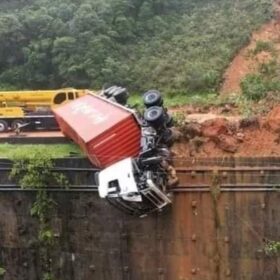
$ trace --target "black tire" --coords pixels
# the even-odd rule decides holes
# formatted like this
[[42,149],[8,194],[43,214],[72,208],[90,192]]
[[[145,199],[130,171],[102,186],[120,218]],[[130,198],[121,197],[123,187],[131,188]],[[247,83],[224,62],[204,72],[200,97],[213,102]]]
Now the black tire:
[[0,132],[6,132],[8,129],[8,123],[4,120],[0,120]]
[[163,100],[161,95],[159,91],[155,90],[149,90],[148,92],[144,93],[143,98],[144,105],[148,108],[154,106],[162,106],[163,104]]
[[154,106],[149,108],[144,112],[144,118],[147,123],[154,127],[159,127],[164,125],[165,120],[165,116],[164,111],[162,107]]
[[24,121],[19,119],[17,119],[13,121],[11,125],[11,129],[13,130],[17,129],[18,126],[22,126],[24,123]]
[[108,98],[112,96],[114,92],[117,88],[117,86],[112,86],[108,88],[106,88],[103,92],[104,96]]
[[117,88],[113,94],[113,96],[117,102],[118,103],[122,105],[126,105],[127,103],[128,97],[128,93],[126,88],[118,87],[120,88]]
[[170,128],[174,126],[174,120],[172,116],[170,116],[167,112],[166,119],[166,125],[169,129]]

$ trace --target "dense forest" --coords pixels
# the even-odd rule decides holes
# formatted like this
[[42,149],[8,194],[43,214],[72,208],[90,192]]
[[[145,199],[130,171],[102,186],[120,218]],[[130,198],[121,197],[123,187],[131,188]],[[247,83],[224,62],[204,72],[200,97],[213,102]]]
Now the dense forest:
[[104,0],[1,0],[0,7],[0,87],[25,89],[30,88],[56,88],[66,86],[85,88],[98,88],[105,84],[115,83],[126,86],[132,91],[137,92],[150,88],[157,88],[168,93],[207,92],[214,91],[218,88],[224,70],[237,50],[248,41],[251,32],[272,16],[271,0]]

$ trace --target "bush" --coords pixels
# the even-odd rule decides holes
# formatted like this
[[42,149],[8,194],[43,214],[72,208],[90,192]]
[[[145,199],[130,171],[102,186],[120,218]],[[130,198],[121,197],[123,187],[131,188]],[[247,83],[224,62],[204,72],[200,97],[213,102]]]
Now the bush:
[[272,52],[274,49],[272,43],[268,41],[261,41],[261,40],[256,42],[256,46],[253,52],[254,56],[255,55],[263,51]]
[[242,80],[241,85],[241,87],[243,95],[248,99],[252,100],[257,101],[265,97],[267,93],[268,89],[266,83],[260,74],[249,74]]
[[264,63],[261,63],[259,66],[259,72],[264,76],[268,78],[272,78],[276,76],[278,76],[279,66],[276,60],[274,59],[273,59],[268,62]]

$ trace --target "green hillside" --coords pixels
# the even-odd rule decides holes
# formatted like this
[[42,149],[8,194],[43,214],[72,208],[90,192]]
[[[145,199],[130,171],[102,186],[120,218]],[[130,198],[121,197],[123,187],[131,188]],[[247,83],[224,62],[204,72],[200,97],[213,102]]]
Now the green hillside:
[[247,42],[251,32],[273,16],[271,0],[107,0],[8,0],[0,2],[0,87],[5,88],[54,88],[68,86],[87,88],[98,88],[105,84],[115,83],[126,86],[132,91],[139,92],[149,88],[157,88],[167,93],[209,92],[216,90],[220,83],[223,71],[239,48]]

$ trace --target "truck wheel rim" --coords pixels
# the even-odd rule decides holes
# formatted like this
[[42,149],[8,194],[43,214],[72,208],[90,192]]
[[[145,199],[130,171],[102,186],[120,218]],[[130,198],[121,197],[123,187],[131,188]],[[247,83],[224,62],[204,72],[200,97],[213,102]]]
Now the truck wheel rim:
[[0,132],[6,131],[5,130],[5,125],[2,123],[0,123]]
[[148,112],[148,117],[153,119],[157,117],[158,117],[159,113],[158,115],[158,111],[154,110],[152,110]]
[[154,93],[150,93],[147,97],[147,101],[150,102],[154,102],[157,97],[158,96]]

